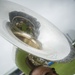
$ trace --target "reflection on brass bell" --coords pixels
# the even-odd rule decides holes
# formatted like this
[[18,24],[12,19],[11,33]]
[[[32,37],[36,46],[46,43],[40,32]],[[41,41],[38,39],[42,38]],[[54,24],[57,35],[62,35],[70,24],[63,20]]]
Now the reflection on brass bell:
[[[10,17],[10,23],[12,25],[12,28],[11,29],[15,36],[17,36],[21,40],[30,46],[38,49],[42,49],[42,44],[40,43],[40,41],[37,40],[39,34],[39,25],[38,25],[38,22],[34,18],[27,16],[28,15],[21,12],[17,12],[17,11],[10,12],[9,17]],[[14,14],[16,14],[17,13],[17,15],[14,16]],[[24,15],[22,16],[22,15]],[[27,17],[26,16],[27,16]],[[29,17],[29,18],[28,17]],[[32,19],[31,18],[32,18]],[[33,19],[33,20],[32,19]],[[32,20],[32,21],[31,21]],[[34,22],[35,22],[35,23]],[[40,24],[40,23],[39,24]],[[35,24],[35,25],[34,24]]]

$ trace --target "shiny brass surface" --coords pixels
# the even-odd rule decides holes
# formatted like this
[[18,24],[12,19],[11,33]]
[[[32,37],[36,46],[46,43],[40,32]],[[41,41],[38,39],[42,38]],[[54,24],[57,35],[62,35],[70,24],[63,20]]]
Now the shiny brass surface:
[[[28,19],[22,16],[14,16],[11,21],[10,24],[11,22],[12,28],[11,29],[13,33],[17,38],[18,36],[18,39],[22,40],[22,41],[30,46],[35,48],[38,49],[42,49],[42,43],[41,45],[40,41],[37,40],[38,36],[35,35],[38,35],[39,29],[40,28],[36,28],[34,24]],[[11,11],[11,13],[12,13],[12,12]],[[11,16],[10,17],[11,19]]]

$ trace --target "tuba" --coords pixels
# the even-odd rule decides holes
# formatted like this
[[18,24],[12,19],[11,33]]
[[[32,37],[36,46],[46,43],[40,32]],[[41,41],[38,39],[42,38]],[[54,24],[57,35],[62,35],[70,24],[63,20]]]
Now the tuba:
[[[43,17],[29,9],[18,4],[10,2],[11,1],[1,1],[0,4],[0,11],[1,9],[0,18],[0,35],[2,36],[11,43],[17,47],[14,47],[14,56],[15,60],[14,60],[16,64],[19,68],[20,69],[25,73],[27,74],[25,75],[29,75],[30,71],[34,68],[39,65],[47,66],[48,67],[56,62],[66,62],[70,60],[73,56],[72,57],[72,53],[74,49],[71,45],[69,41],[65,35],[56,27],[53,24]],[[8,4],[8,8],[7,6]],[[2,7],[4,8],[1,8]]]

